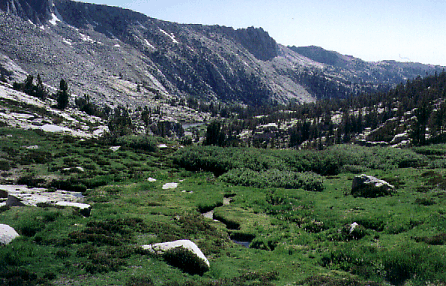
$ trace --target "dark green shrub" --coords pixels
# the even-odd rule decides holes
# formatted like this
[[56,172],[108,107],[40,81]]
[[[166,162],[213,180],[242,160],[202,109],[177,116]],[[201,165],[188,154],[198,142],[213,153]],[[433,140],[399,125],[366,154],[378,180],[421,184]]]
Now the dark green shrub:
[[71,253],[65,249],[61,249],[61,250],[56,251],[55,256],[58,258],[63,258],[61,259],[68,258],[71,254]]
[[158,151],[157,143],[158,145],[158,143],[154,137],[145,135],[125,135],[127,136],[118,137],[115,142],[115,145],[117,145],[136,150],[142,150],[150,152],[154,152]]
[[314,286],[318,286],[322,285],[327,286],[377,286],[381,285],[380,283],[369,281],[364,282],[353,278],[337,278],[326,276],[312,276],[307,278],[298,284],[299,285]]
[[37,177],[35,174],[27,174],[23,176],[22,176],[17,179],[17,184],[21,185],[25,185],[29,187],[44,187],[46,184],[46,180],[42,178]]
[[50,187],[63,190],[77,192],[85,192],[88,188],[78,180],[80,179],[74,178],[68,178],[70,179],[60,180],[54,180],[50,183]]
[[278,188],[295,189],[302,188],[311,191],[322,191],[324,188],[323,183],[323,179],[321,176],[311,172],[305,172],[303,173],[287,171],[281,171],[277,169],[271,169],[260,172],[253,171],[250,169],[233,169],[220,177],[221,180],[225,182],[237,185],[248,186],[262,188],[269,188],[274,187]]
[[434,236],[418,237],[413,238],[418,242],[423,242],[432,245],[442,245],[446,244],[446,233],[442,233]]
[[424,198],[417,198],[415,201],[415,203],[421,205],[428,206],[436,204],[436,203],[432,198],[428,198],[422,197]]
[[150,277],[146,276],[141,276],[143,277],[131,277],[125,285],[126,286],[153,286],[155,285]]
[[26,236],[31,237],[35,235],[38,232],[44,229],[45,225],[41,222],[36,220],[28,220],[30,221],[23,222],[18,228],[18,232],[23,235]]
[[168,250],[163,253],[163,259],[169,264],[175,267],[179,268],[185,272],[193,275],[195,274],[202,275],[210,269],[203,259],[200,258],[196,255],[190,250],[186,248],[180,246],[180,247],[173,248]]
[[3,171],[9,171],[11,168],[11,163],[8,161],[4,160],[0,160],[0,170]]

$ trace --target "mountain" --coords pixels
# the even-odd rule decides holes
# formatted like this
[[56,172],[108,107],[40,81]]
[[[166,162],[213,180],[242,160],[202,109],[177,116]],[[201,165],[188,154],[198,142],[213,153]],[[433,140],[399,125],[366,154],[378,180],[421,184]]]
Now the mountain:
[[147,105],[155,107],[160,100],[168,102],[190,97],[198,98],[209,102],[214,101],[232,102],[253,105],[260,105],[268,103],[311,102],[319,98],[338,97],[389,88],[393,84],[421,75],[441,70],[438,66],[417,65],[392,62],[370,63],[355,59],[350,60],[354,68],[347,64],[342,68],[336,58],[348,57],[334,54],[334,61],[324,61],[317,53],[331,53],[319,48],[313,52],[313,56],[302,48],[287,47],[279,44],[261,28],[234,29],[229,27],[181,24],[154,19],[133,11],[120,8],[65,0],[0,0],[0,71],[9,81],[23,79],[25,73],[40,74],[46,84],[55,87],[62,77],[67,80],[73,93],[79,95],[88,94],[97,102],[113,106],[119,104],[134,106]]
[[314,61],[324,64],[324,73],[335,77],[340,74],[347,80],[353,83],[359,83],[364,86],[374,86],[378,85],[391,86],[401,83],[419,76],[423,76],[437,72],[441,72],[444,67],[423,64],[410,62],[383,61],[375,62],[367,62],[360,59],[333,51],[329,51],[317,46],[297,47],[292,46],[290,49]]

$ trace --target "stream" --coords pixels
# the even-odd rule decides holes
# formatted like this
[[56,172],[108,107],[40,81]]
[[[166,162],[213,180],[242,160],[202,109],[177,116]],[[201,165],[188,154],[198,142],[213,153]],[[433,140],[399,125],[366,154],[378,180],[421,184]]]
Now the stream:
[[[225,224],[228,229],[233,229],[231,226],[224,222],[216,219],[214,219],[214,209],[213,209],[207,212],[203,213],[202,212],[203,217]],[[246,241],[238,240],[231,238],[230,238],[233,242],[244,247],[249,248],[251,241]],[[229,205],[232,199],[230,198],[225,197],[223,200],[223,205]]]

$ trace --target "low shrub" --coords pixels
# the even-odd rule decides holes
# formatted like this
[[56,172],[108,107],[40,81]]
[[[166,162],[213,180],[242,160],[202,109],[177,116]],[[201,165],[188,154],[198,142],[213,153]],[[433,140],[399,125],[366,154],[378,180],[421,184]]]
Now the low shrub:
[[298,285],[313,286],[318,286],[322,285],[327,286],[378,286],[382,284],[376,282],[370,281],[362,281],[352,278],[336,278],[328,276],[311,276],[302,281],[298,283]]
[[323,191],[324,188],[323,183],[323,179],[321,176],[311,172],[305,172],[303,173],[287,171],[281,171],[277,169],[271,169],[260,172],[253,171],[250,169],[245,169],[233,169],[221,176],[219,180],[236,185],[248,186],[262,188],[269,188],[274,187],[278,188],[295,189],[303,188],[303,189],[311,191]]
[[6,160],[0,160],[0,170],[3,171],[9,171],[11,168],[12,167],[10,162]]
[[152,152],[156,152],[158,149],[157,144],[158,144],[155,138],[150,136],[144,135],[125,135],[127,136],[118,137],[114,143],[116,145],[122,146],[128,148],[136,150],[142,150]]
[[413,238],[418,242],[422,242],[426,243],[430,245],[442,245],[446,244],[446,233],[442,233],[434,236],[418,237]]
[[30,221],[22,222],[22,223],[18,228],[18,232],[23,235],[26,236],[30,237],[34,236],[37,233],[45,228],[45,226],[42,222],[35,220],[28,220]]
[[153,286],[155,285],[150,277],[146,276],[141,276],[139,277],[131,277],[127,282],[125,285],[126,286]]
[[168,250],[163,253],[163,259],[169,264],[175,267],[179,268],[185,272],[193,275],[195,274],[202,275],[210,269],[203,259],[200,258],[196,255],[190,250],[186,248],[180,246],[180,247],[173,248]]

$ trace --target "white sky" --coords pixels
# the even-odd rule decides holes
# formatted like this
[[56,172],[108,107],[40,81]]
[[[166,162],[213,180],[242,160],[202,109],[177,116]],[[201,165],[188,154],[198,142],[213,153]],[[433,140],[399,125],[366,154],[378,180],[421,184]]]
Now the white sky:
[[261,27],[280,44],[300,46],[316,45],[328,50],[332,50],[357,57],[369,61],[387,60],[408,61],[446,66],[446,0],[320,0],[221,0],[120,0],[85,0],[95,3],[127,8],[157,19],[181,23],[206,24],[217,24],[236,28]]

